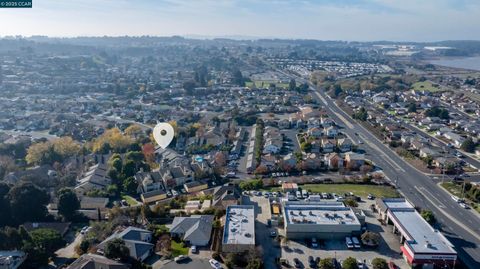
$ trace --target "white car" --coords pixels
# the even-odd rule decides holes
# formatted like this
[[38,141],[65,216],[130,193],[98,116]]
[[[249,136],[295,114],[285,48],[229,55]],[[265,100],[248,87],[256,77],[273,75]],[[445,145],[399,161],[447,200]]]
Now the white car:
[[459,205],[465,209],[469,209],[469,206],[465,203],[464,202],[460,202]]
[[209,262],[212,267],[212,268],[217,269],[222,269],[222,267],[220,263],[216,260],[214,259],[210,259]]
[[184,255],[180,255],[174,258],[175,263],[176,261],[177,263],[187,259],[189,257]]

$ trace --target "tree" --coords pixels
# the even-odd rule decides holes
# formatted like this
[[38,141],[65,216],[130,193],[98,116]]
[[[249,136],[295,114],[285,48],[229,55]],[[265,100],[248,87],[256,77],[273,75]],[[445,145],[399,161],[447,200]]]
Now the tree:
[[318,265],[319,269],[335,269],[335,266],[332,258],[324,258],[326,259],[321,259]]
[[350,207],[358,207],[358,205],[357,201],[356,201],[352,198],[349,198],[345,199],[345,205],[349,206]]
[[289,83],[289,90],[292,91],[296,90],[296,83],[295,79],[291,79]]
[[116,238],[109,241],[105,244],[104,253],[107,258],[114,259],[119,259],[123,261],[127,260],[129,256],[129,250],[122,239],[118,238]]
[[77,210],[80,209],[80,203],[76,195],[71,189],[65,188],[59,191],[57,195],[58,195],[58,213],[64,217],[67,220],[71,221],[77,214]]
[[382,258],[374,258],[372,261],[372,268],[375,269],[388,269],[388,265],[386,260]]
[[7,195],[10,190],[10,188],[6,183],[0,182],[0,209],[1,207],[0,214],[0,227],[2,227],[11,223],[11,213],[10,202],[7,196]]
[[365,231],[361,236],[361,240],[364,245],[371,246],[378,246],[380,242],[380,235],[377,233],[369,231]]
[[249,260],[248,265],[247,263],[246,269],[259,269],[263,268],[263,263],[261,259],[259,258],[256,258]]
[[52,229],[44,228],[40,228],[42,229],[37,229],[30,232],[30,235],[34,244],[39,248],[45,250],[48,255],[52,256],[56,250],[64,246],[65,246],[65,242],[60,234],[56,231]]
[[49,202],[49,198],[48,194],[38,188],[31,183],[24,183],[14,187],[9,191],[8,195],[11,205],[12,213],[12,217],[14,221],[18,224],[24,223],[30,221],[40,221],[44,220],[47,214],[47,210],[46,206]]
[[461,149],[467,152],[471,153],[475,151],[476,144],[475,146],[475,144],[471,138],[467,138],[461,145]]
[[71,137],[64,137],[51,141],[41,142],[31,145],[28,149],[26,159],[27,163],[39,165],[40,164],[51,164],[56,161],[61,161],[68,157],[73,156],[79,153],[80,149],[80,145],[74,141]]
[[343,269],[359,269],[356,259],[352,257],[349,257],[343,261],[342,266]]
[[131,125],[125,129],[125,134],[129,136],[137,138],[138,137],[144,132],[138,124],[133,124]]
[[416,104],[412,102],[413,103],[409,103],[407,107],[408,107],[408,111],[409,113],[416,112],[417,112],[417,108]]
[[436,219],[432,211],[430,210],[422,210],[421,212],[421,216],[431,225],[435,224],[436,220]]
[[134,177],[129,177],[125,179],[123,183],[123,188],[126,193],[131,194],[135,194],[137,190],[138,185]]
[[136,166],[135,162],[131,160],[127,160],[124,165],[122,173],[123,173],[125,177],[131,177],[135,175]]

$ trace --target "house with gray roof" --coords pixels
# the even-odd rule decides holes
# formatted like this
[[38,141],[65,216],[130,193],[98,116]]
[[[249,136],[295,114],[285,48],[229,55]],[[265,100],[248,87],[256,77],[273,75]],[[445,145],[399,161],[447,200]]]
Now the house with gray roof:
[[130,266],[107,258],[99,255],[89,253],[83,255],[73,262],[67,269],[126,269],[130,268]]
[[171,227],[170,232],[173,237],[179,237],[184,241],[192,245],[199,246],[205,246],[209,243],[211,235],[212,227],[214,216],[212,215],[193,215],[189,217],[175,217]]
[[116,232],[102,242],[97,246],[99,253],[103,253],[104,249],[106,245],[109,241],[117,238],[122,239],[129,250],[129,255],[133,258],[142,261],[149,257],[153,250],[154,245],[150,243],[152,239],[152,232],[148,230],[143,229],[130,226],[127,228],[120,232]]

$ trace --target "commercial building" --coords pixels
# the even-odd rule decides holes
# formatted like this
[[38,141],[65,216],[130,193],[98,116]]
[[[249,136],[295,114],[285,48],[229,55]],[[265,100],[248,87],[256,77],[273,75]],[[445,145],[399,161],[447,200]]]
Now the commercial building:
[[407,262],[413,267],[425,265],[428,266],[445,268],[454,266],[457,258],[457,252],[453,249],[452,245],[444,235],[426,222],[410,202],[402,198],[394,199],[382,199],[377,200],[377,207],[380,213],[381,218],[387,223],[393,223],[393,232],[400,234],[400,241],[404,244],[400,247],[403,255]]
[[242,252],[248,250],[254,250],[255,246],[255,222],[254,205],[229,205],[226,210],[226,217],[223,236],[222,243],[222,252]]
[[362,224],[352,209],[339,202],[328,202],[304,201],[300,202],[292,201],[283,201],[283,212],[286,234],[289,239],[303,239],[315,237],[321,239],[338,239],[352,235],[360,234]]

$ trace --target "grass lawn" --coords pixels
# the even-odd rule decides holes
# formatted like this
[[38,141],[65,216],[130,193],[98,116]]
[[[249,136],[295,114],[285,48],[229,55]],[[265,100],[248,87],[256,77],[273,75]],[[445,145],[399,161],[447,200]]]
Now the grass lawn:
[[437,92],[441,90],[437,87],[433,86],[434,85],[430,82],[428,81],[424,81],[422,82],[417,82],[412,85],[415,90],[420,91],[424,90],[432,92]]
[[[367,197],[370,193],[378,197],[384,197],[389,198],[396,197],[400,197],[399,193],[395,189],[391,187],[385,186],[369,185],[349,184],[306,184],[299,187],[316,193],[328,192],[326,193],[335,193],[341,195],[347,192],[353,192],[356,196]],[[275,187],[267,190],[273,191],[277,191],[281,189],[280,187]]]
[[122,199],[126,200],[127,203],[131,206],[137,205],[138,203],[138,201],[132,197],[128,195],[122,195]]
[[182,242],[177,242],[173,240],[171,240],[171,245],[172,255],[175,257],[181,255],[188,255],[188,248],[184,246],[184,243]]
[[[275,84],[277,88],[288,88],[290,84],[286,83],[280,83],[277,81],[266,81],[258,80],[256,81],[251,82],[247,82],[246,81],[245,86],[251,88],[255,83],[256,88],[269,87],[270,84]],[[297,84],[298,86],[298,83]]]

